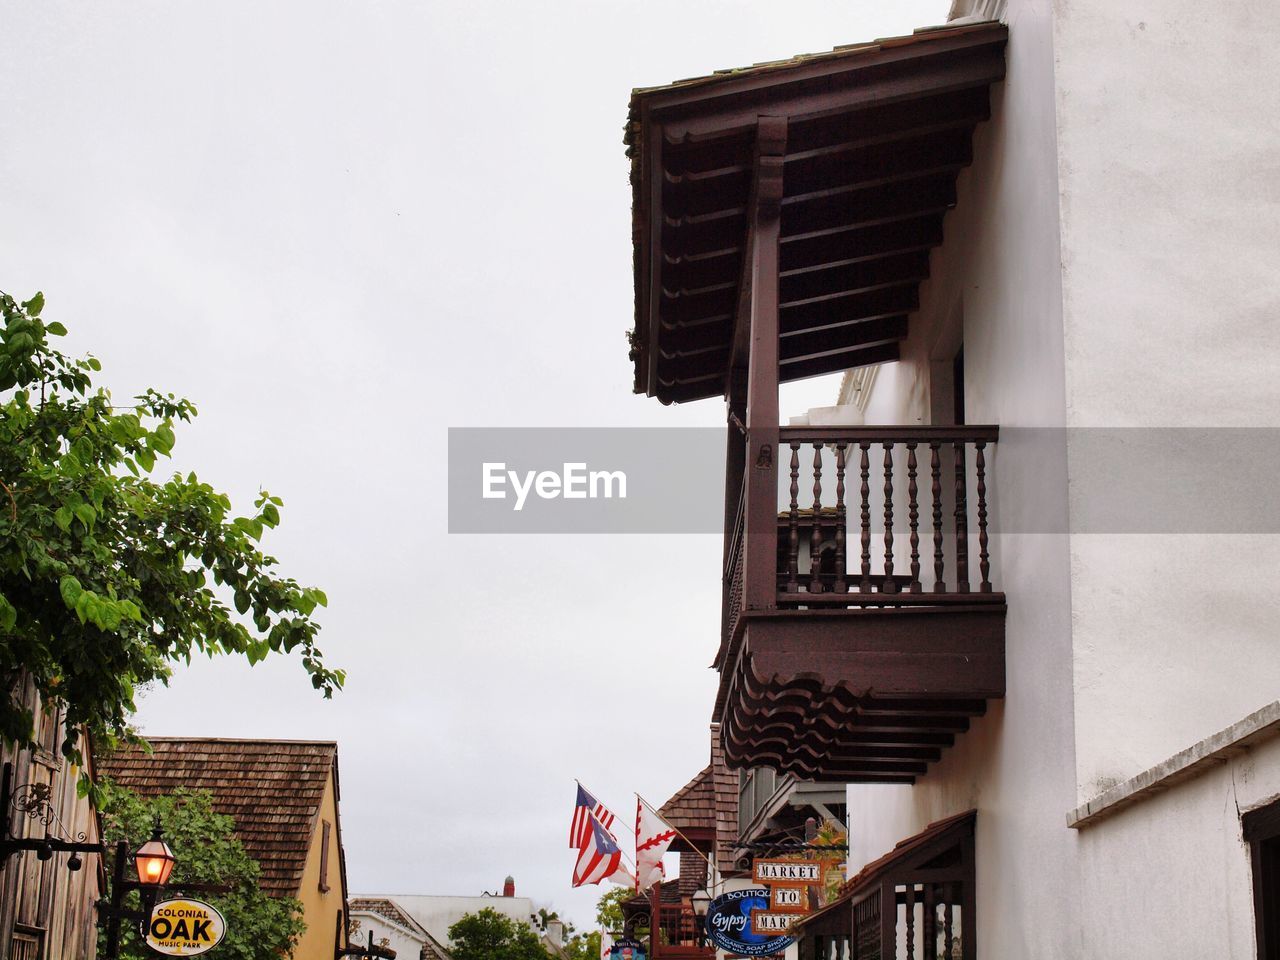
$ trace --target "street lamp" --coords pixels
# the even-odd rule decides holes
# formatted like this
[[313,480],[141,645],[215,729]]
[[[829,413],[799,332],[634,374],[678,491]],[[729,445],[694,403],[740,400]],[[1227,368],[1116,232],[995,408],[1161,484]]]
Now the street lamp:
[[700,888],[692,896],[691,900],[693,912],[698,922],[699,938],[698,946],[704,947],[706,943],[706,919],[712,898],[709,892],[704,888]]
[[163,839],[160,822],[157,817],[151,838],[132,855],[139,882],[144,888],[157,888],[166,884],[172,872],[176,859],[171,849]]
[[[160,821],[157,816],[151,838],[130,855],[126,843],[121,840],[117,845],[109,902],[99,904],[106,921],[107,933],[104,953],[106,960],[115,960],[119,955],[122,920],[134,921],[142,925],[149,924],[157,896],[169,879],[177,859],[163,838]],[[125,909],[124,898],[131,890],[139,890],[143,908],[139,911]],[[138,879],[134,882],[126,879],[125,864],[130,859],[135,867]]]

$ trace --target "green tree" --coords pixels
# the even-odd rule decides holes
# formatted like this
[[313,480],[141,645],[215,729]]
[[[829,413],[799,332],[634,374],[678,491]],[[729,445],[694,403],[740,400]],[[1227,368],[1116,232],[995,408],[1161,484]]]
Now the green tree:
[[565,945],[565,950],[571,960],[600,960],[601,954],[601,934],[598,930],[583,934],[576,934],[568,939]]
[[[233,818],[214,812],[210,792],[179,789],[167,796],[144,798],[105,779],[100,790],[103,836],[108,850],[105,866],[109,873],[114,868],[115,844],[123,839],[131,852],[150,837],[157,816],[177,861],[169,884],[178,886],[182,881],[232,886],[227,894],[197,894],[202,899],[217,907],[226,919],[227,935],[215,951],[221,960],[276,960],[289,954],[304,929],[301,903],[295,899],[270,897],[259,888],[260,868],[233,834]],[[150,960],[156,955],[141,942],[136,924],[122,923],[121,957],[131,960]],[[126,897],[126,907],[141,909],[136,891]],[[100,933],[99,953],[105,948],[105,930]]]
[[634,898],[637,894],[632,888],[618,886],[610,889],[601,895],[597,902],[597,922],[602,930],[618,932],[623,930],[625,922],[621,906],[625,902]]
[[548,960],[549,955],[542,945],[538,936],[528,924],[514,920],[491,908],[486,908],[476,913],[467,914],[449,928],[450,952],[455,960]]
[[116,406],[107,390],[92,383],[101,366],[96,358],[71,358],[52,347],[52,338],[67,334],[61,323],[44,319],[42,293],[22,303],[0,292],[0,604],[0,734],[6,741],[31,745],[33,714],[11,692],[23,672],[31,676],[45,703],[65,708],[67,734],[61,752],[78,762],[80,729],[106,741],[127,735],[137,686],[169,678],[171,665],[199,653],[240,655],[255,663],[276,652],[298,654],[315,688],[328,697],[344,683],[344,672],[327,668],[317,647],[314,611],[328,602],[322,591],[276,575],[277,561],[260,549],[264,531],[279,524],[281,500],[262,491],[251,514],[235,516],[229,498],[191,475],[151,480],[157,458],[171,454],[176,422],[189,422],[197,413],[190,401],[149,389],[127,406]]

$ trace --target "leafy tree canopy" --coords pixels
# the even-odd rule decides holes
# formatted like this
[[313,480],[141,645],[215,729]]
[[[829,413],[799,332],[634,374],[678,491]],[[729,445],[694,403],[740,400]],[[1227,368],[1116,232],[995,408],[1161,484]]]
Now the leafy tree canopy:
[[255,663],[273,653],[297,653],[315,688],[328,697],[344,683],[344,672],[326,667],[316,643],[315,609],[328,603],[323,592],[277,575],[277,561],[259,547],[264,531],[279,524],[281,500],[262,491],[251,515],[235,516],[229,498],[191,474],[156,481],[151,476],[159,457],[167,457],[175,444],[175,423],[190,421],[197,413],[190,401],[150,389],[128,406],[114,406],[110,393],[92,382],[101,365],[95,358],[74,359],[53,348],[51,339],[67,334],[62,323],[44,320],[42,293],[22,303],[0,292],[0,604],[0,737],[30,746],[33,727],[31,711],[10,694],[23,671],[32,677],[45,703],[65,708],[67,734],[61,751],[78,763],[80,728],[107,741],[127,734],[136,686],[168,678],[172,664],[198,653],[240,655]]
[[[145,799],[122,787],[103,780],[100,791],[103,833],[107,848],[106,867],[109,873],[114,868],[115,844],[123,839],[131,852],[150,838],[155,818],[159,816],[165,836],[177,859],[169,885],[180,889],[181,881],[232,886],[232,891],[225,894],[197,893],[197,897],[219,908],[227,922],[227,935],[215,951],[220,960],[276,960],[289,954],[304,929],[301,903],[295,899],[270,897],[259,888],[260,869],[233,834],[233,818],[213,812],[211,795],[206,791],[176,790],[172,795]],[[129,960],[152,960],[156,955],[142,943],[135,924],[123,923],[120,956]],[[141,909],[136,891],[126,897],[127,908]],[[100,934],[99,954],[105,949],[105,928]]]
[[597,922],[602,930],[614,932],[623,931],[625,922],[621,906],[625,902],[637,896],[635,890],[629,887],[615,886],[603,893],[597,901]]
[[598,930],[583,934],[577,934],[569,938],[565,945],[565,950],[571,960],[600,960],[602,945],[601,934]]
[[476,913],[467,914],[449,928],[450,952],[455,960],[548,960],[549,955],[542,945],[538,936],[528,924],[514,920],[491,908],[486,908]]

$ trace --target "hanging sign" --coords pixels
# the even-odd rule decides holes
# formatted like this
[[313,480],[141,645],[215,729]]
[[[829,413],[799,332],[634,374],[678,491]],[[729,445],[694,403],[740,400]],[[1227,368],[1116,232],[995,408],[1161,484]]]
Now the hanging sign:
[[770,890],[766,887],[752,887],[725,893],[710,902],[705,923],[708,936],[717,947],[730,953],[748,957],[761,957],[781,953],[795,941],[792,936],[759,933],[753,928],[752,911],[767,911],[770,904]]
[[151,914],[145,937],[146,943],[156,952],[171,956],[194,956],[205,953],[217,945],[225,937],[226,927],[224,918],[216,908],[202,901],[186,899],[172,899],[156,904]]
[[613,942],[609,954],[610,960],[645,960],[646,957],[643,944],[638,940],[630,938],[619,938]]
[[819,884],[823,883],[823,862],[811,860],[756,859],[753,865],[753,876],[754,882],[761,885],[790,884],[800,885]]
[[777,912],[766,910],[753,910],[751,914],[751,931],[758,936],[767,937],[788,936],[791,932],[792,925],[803,918],[803,914],[794,911],[788,912]]
[[808,887],[794,886],[771,886],[770,910],[784,913],[803,914],[809,912],[811,904]]

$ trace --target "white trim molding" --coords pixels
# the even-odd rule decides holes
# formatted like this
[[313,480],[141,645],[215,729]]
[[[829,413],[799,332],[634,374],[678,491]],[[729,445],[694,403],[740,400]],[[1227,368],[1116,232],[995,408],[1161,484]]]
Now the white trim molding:
[[1180,752],[1161,763],[1105,791],[1069,813],[1066,824],[1073,829],[1080,829],[1177,784],[1230,761],[1263,741],[1280,736],[1280,701],[1276,701],[1251,714],[1242,720]]

